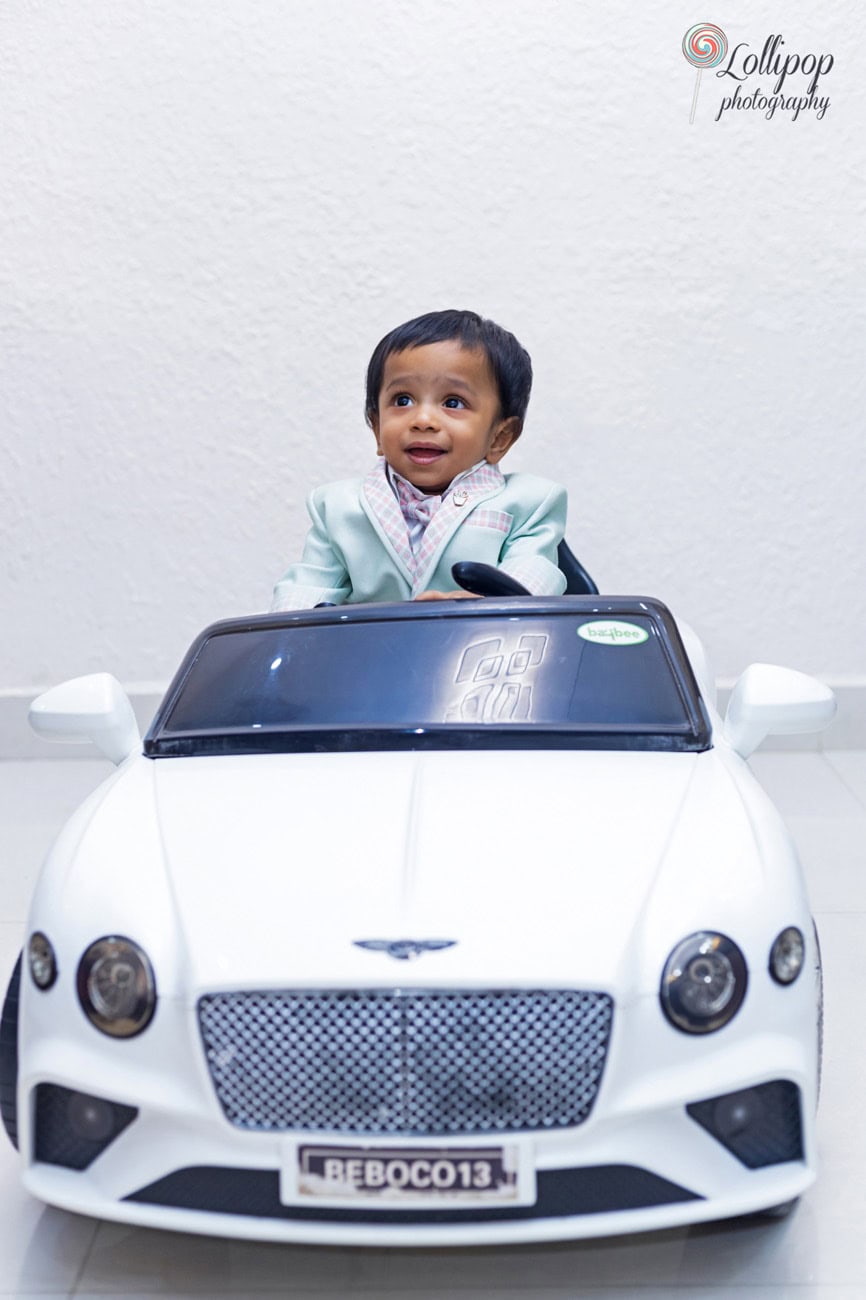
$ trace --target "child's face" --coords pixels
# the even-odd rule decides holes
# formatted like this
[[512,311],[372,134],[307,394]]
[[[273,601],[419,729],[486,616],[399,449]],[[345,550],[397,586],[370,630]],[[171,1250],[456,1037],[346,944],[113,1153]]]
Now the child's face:
[[519,420],[501,418],[498,390],[486,353],[480,349],[466,349],[455,339],[412,348],[390,355],[385,363],[377,415],[372,422],[379,454],[384,456],[392,468],[425,493],[440,493],[456,476],[484,459],[493,464],[501,459],[519,434]]

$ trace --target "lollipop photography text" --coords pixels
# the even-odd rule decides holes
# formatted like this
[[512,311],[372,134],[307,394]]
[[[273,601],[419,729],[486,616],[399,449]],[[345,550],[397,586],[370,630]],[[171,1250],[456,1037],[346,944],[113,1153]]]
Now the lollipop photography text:
[[[830,95],[821,93],[820,80],[832,70],[835,61],[832,53],[793,52],[785,48],[786,42],[782,34],[771,34],[764,41],[759,53],[746,41],[739,42],[729,50],[728,39],[722,29],[711,24],[698,24],[687,30],[681,48],[686,59],[697,71],[689,123],[694,123],[702,70],[714,69],[717,78],[734,80],[732,91],[723,95],[714,118],[716,122],[735,111],[757,112],[767,120],[783,116],[794,122],[802,115],[812,115],[820,121],[830,108]],[[754,89],[744,84],[755,78]]]
[[[732,94],[724,96],[714,120],[719,120],[723,113],[734,109],[759,110],[769,120],[779,111],[792,113],[792,120],[796,120],[802,112],[814,112],[818,119],[823,118],[830,105],[829,96],[818,94],[819,79],[832,69],[835,57],[830,53],[783,53],[781,48],[785,43],[782,35],[772,35],[767,38],[759,55],[749,49],[748,43],[742,41],[732,50],[726,65],[717,69],[716,76],[733,78],[737,83]],[[760,77],[777,78],[766,94],[759,84],[754,92],[744,93],[740,84],[756,74]],[[788,78],[807,77],[805,87]]]

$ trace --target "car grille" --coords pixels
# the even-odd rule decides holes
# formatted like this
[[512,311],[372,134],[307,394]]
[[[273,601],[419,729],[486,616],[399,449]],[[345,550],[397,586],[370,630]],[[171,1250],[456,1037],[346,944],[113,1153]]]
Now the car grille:
[[355,990],[327,992],[233,992],[203,996],[199,1003],[200,1024],[209,1068],[220,1102],[230,1122],[245,1129],[431,1135],[487,1133],[512,1130],[544,1130],[581,1124],[589,1115],[601,1080],[612,1021],[613,1001],[607,994],[569,990],[489,991]]

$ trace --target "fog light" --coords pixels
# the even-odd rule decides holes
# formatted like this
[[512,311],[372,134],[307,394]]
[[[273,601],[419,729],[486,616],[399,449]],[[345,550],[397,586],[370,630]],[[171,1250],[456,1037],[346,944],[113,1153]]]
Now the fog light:
[[41,1083],[35,1089],[33,1140],[33,1159],[37,1161],[79,1171],[87,1169],[133,1121],[139,1113],[136,1108],[102,1098],[74,1091],[58,1085]]
[[776,1080],[736,1092],[690,1104],[685,1108],[690,1117],[709,1133],[747,1168],[757,1169],[776,1164],[803,1159],[803,1149],[800,1093],[796,1085],[788,1080]]
[[791,984],[798,978],[804,964],[805,946],[802,932],[795,926],[785,928],[778,936],[772,946],[769,962],[769,970],[774,980],[783,985]]
[[662,975],[660,998],[665,1015],[677,1028],[689,1033],[706,1033],[720,1029],[732,1019],[744,999],[747,983],[747,971],[744,959],[737,945],[723,935],[711,932],[699,932],[682,941],[670,954]]
[[86,1015],[96,1027],[106,1034],[117,1037],[131,1037],[141,1032],[150,1022],[156,1006],[156,989],[152,967],[144,951],[131,940],[119,937],[107,937],[94,942],[84,954],[78,967],[77,982],[79,998]]
[[37,931],[32,934],[28,946],[28,957],[30,972],[34,983],[40,990],[45,991],[52,987],[56,980],[58,971],[55,953],[49,940],[44,933]]
[[760,1100],[754,1090],[746,1090],[739,1093],[730,1094],[719,1099],[715,1105],[713,1117],[715,1130],[722,1141],[728,1141],[746,1132],[756,1121],[761,1114]]
[[77,1136],[88,1141],[102,1142],[112,1134],[114,1129],[114,1110],[110,1103],[102,1099],[75,1092],[71,1094],[68,1104],[67,1113],[70,1126]]

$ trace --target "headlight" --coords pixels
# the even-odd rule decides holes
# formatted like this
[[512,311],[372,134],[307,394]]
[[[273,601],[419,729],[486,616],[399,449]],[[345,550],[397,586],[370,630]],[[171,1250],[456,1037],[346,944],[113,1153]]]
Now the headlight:
[[769,970],[774,980],[783,985],[791,984],[796,980],[803,966],[805,951],[804,939],[801,931],[796,927],[791,926],[781,931],[774,942],[770,953]]
[[45,934],[38,931],[31,935],[28,947],[28,960],[31,976],[35,985],[42,991],[50,989],[56,980],[58,972],[56,958],[53,947]]
[[666,1016],[677,1028],[689,1033],[708,1033],[719,1029],[730,1021],[742,1003],[747,988],[747,968],[740,949],[726,936],[711,932],[700,932],[687,937],[672,951],[664,968],[660,992],[661,1003]]
[[120,937],[105,937],[92,944],[83,955],[78,967],[77,984],[79,998],[86,1015],[97,1028],[108,1035],[126,1038],[140,1033],[152,1019],[156,1004],[156,989],[152,967],[144,951],[131,940]]

